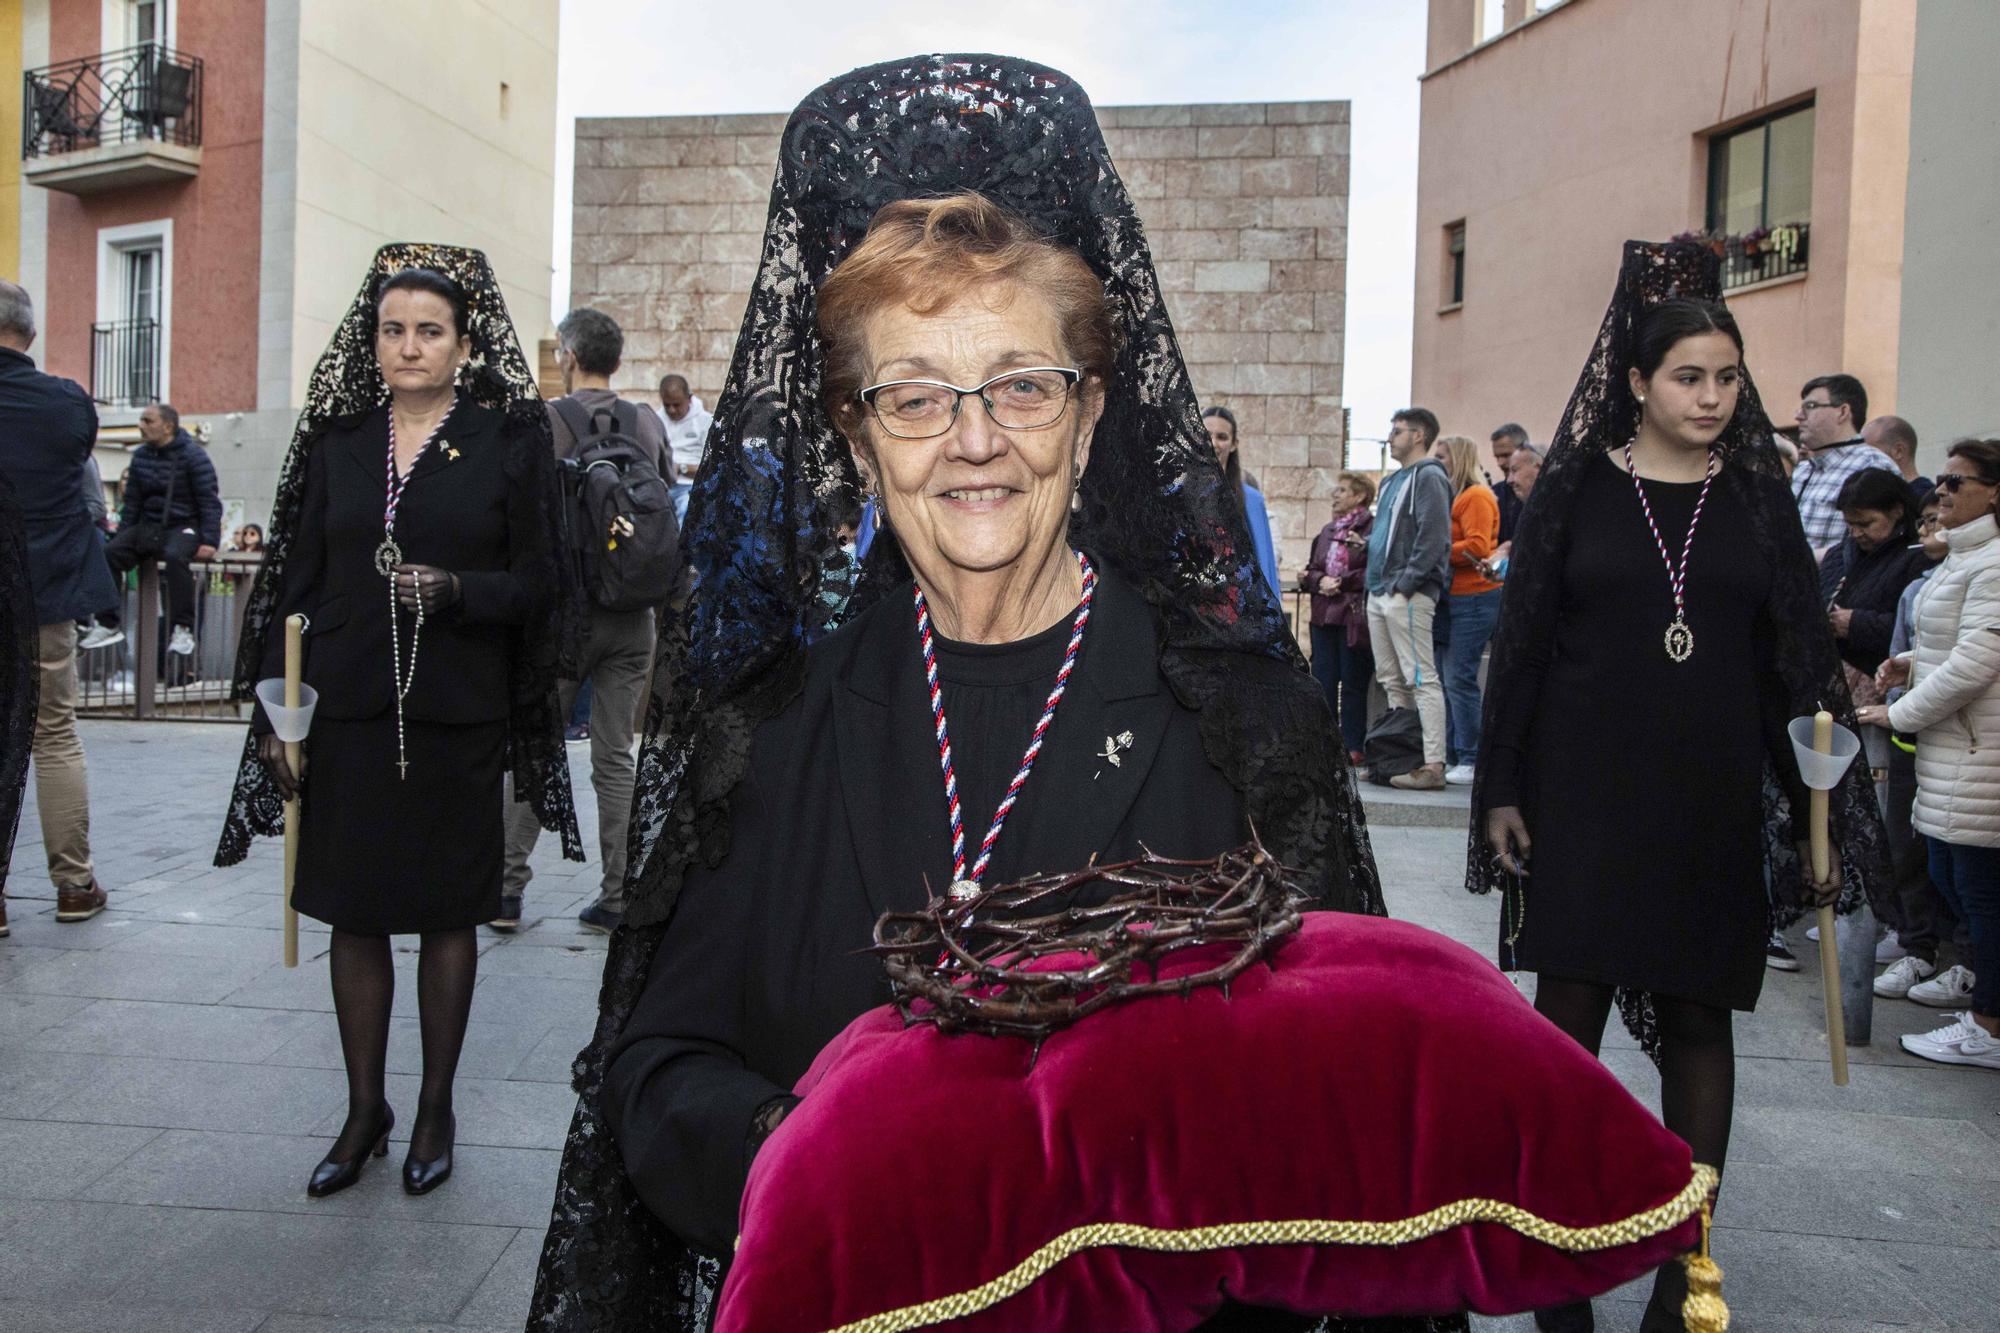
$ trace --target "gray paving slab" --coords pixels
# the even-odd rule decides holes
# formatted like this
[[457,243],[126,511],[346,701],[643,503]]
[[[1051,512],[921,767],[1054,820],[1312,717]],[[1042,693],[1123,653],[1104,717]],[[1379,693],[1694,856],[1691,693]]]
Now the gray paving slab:
[[[62,1200],[43,1201],[10,1199],[0,1223],[0,1288],[10,1299],[54,1302],[111,1300],[123,1303],[132,1299],[120,1290],[126,1281],[143,1277],[148,1267],[159,1264],[191,1265],[208,1245],[220,1214]],[[188,1303],[176,1293],[138,1304],[179,1305]],[[237,1308],[229,1301],[215,1301],[222,1308]]]
[[197,967],[190,967],[180,956],[143,953],[122,955],[112,966],[98,962],[93,951],[65,950],[3,983],[9,990],[106,998],[182,1001],[212,1004],[248,984],[271,964],[262,958],[207,958]]
[[[151,1135],[143,1150],[105,1164],[74,1196],[91,1200],[163,1207],[331,1216],[387,1216],[403,1220],[546,1228],[561,1154],[552,1149],[509,1149],[461,1143],[454,1152],[454,1176],[447,1186],[417,1199],[402,1194],[400,1183],[401,1147],[381,1159],[370,1159],[357,1185],[321,1200],[308,1197],[302,1188],[312,1169],[331,1147],[331,1135],[318,1136],[177,1131],[124,1131]],[[6,1144],[5,1122],[0,1120],[0,1145]]]
[[51,1119],[92,1123],[281,1134],[306,1132],[346,1104],[345,1078],[333,1070],[122,1056],[83,1056],[49,1053],[54,1058],[78,1062],[41,1113]]
[[312,1015],[286,1011],[152,1001],[102,1000],[38,1032],[24,1043],[28,1048],[88,1054],[131,1055],[255,1064],[264,1062],[312,1025]]
[[192,1311],[176,1308],[135,1306],[99,1299],[68,1301],[19,1300],[0,1298],[0,1333],[164,1333],[253,1333],[265,1326],[265,1312],[258,1310],[222,1310]]
[[149,1128],[94,1125],[48,1121],[0,1119],[0,1201],[19,1199],[63,1199],[79,1197],[86,1188],[159,1136],[160,1131]]
[[546,1216],[540,1225],[520,1231],[469,1301],[457,1314],[458,1321],[468,1324],[488,1324],[506,1328],[515,1333],[524,1326],[533,1290],[533,1278],[545,1237]]
[[201,1246],[178,1246],[154,1257],[116,1286],[115,1297],[145,1304],[258,1309],[420,1323],[449,1320],[476,1290],[513,1237],[514,1228],[405,1221],[380,1216],[352,1217],[178,1209],[158,1211],[181,1217],[198,1216],[207,1220]]

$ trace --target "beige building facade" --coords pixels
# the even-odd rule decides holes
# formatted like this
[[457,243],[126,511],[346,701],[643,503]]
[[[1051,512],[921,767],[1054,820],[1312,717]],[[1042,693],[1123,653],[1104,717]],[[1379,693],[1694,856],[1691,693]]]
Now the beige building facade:
[[[1342,391],[1347,245],[1349,106],[1342,102],[1099,108],[1107,144],[1141,215],[1193,382],[1204,403],[1228,405],[1240,420],[1246,465],[1264,488],[1282,566],[1296,570],[1324,519],[1345,444]],[[628,335],[620,387],[649,398],[661,374],[681,373],[712,406],[723,383],[756,269],[784,116],[743,115],[578,120],[570,302],[598,306],[619,320]]]
[[1500,32],[1481,37],[1482,0],[1430,0],[1427,70],[1422,79],[1412,397],[1438,412],[1445,429],[1484,438],[1503,421],[1520,420],[1538,442],[1550,439],[1612,290],[1623,240],[1700,233],[1725,254],[1725,297],[1745,333],[1749,364],[1775,422],[1788,427],[1806,378],[1841,370],[1863,379],[1874,413],[1902,411],[1930,441],[1922,405],[1905,394],[1906,194],[1911,185],[1913,79],[1920,23],[1948,47],[1954,30],[1989,44],[2000,7],[1946,0],[1935,9],[1907,0],[1688,0],[1668,8],[1638,0],[1506,0]]

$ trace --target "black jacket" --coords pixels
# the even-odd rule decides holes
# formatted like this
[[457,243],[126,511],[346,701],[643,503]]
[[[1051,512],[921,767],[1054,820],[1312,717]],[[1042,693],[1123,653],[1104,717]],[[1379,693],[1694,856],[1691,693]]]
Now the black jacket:
[[[400,504],[395,533],[405,561],[450,570],[461,579],[462,603],[424,620],[406,718],[458,724],[506,720],[511,707],[510,670],[519,626],[545,613],[556,595],[556,568],[543,515],[541,488],[552,465],[543,440],[517,440],[501,412],[461,401],[445,424],[441,438],[413,465]],[[387,408],[333,423],[309,448],[300,517],[278,595],[276,623],[297,612],[308,616],[303,679],[319,692],[318,716],[351,720],[379,717],[394,705],[389,584],[373,565],[381,541],[386,493]],[[261,673],[265,678],[282,675],[284,635],[273,629]],[[409,660],[411,617],[402,618],[402,651]],[[257,727],[269,730],[260,710]]]
[[[751,1154],[750,1125],[759,1108],[788,1092],[822,1047],[856,1016],[890,999],[883,967],[865,949],[881,912],[919,907],[950,880],[951,859],[945,800],[910,597],[895,592],[810,650],[803,694],[754,736],[748,773],[731,797],[731,851],[715,869],[691,871],[650,973],[647,990],[618,1044],[605,1082],[604,1103],[633,1183],[649,1207],[686,1241],[724,1255],[730,1251]],[[1160,674],[1152,611],[1134,588],[1100,568],[1100,590],[1076,671],[1033,773],[1005,827],[984,882],[990,885],[1139,854],[1141,843],[1166,856],[1209,857],[1247,840],[1241,798],[1205,756],[1198,713],[1181,706]],[[1107,738],[1130,732],[1135,742],[1115,769],[1099,757]],[[953,735],[956,747],[1020,742]]]
[[1822,591],[1832,606],[1852,610],[1848,634],[1836,640],[1843,662],[1871,675],[1888,656],[1898,604],[1903,590],[1932,563],[1922,550],[1911,547],[1911,535],[1905,526],[1872,552],[1863,554],[1849,537],[1829,551],[1821,563]]
[[143,522],[163,525],[171,530],[194,529],[202,545],[219,546],[223,511],[216,472],[206,452],[186,431],[177,429],[173,438],[163,445],[143,444],[134,452],[126,468],[120,516],[121,527]]
[[12,483],[23,514],[37,624],[49,624],[84,617],[111,607],[118,596],[85,502],[82,476],[97,434],[97,414],[89,395],[74,382],[40,372],[27,354],[0,347],[0,468]]

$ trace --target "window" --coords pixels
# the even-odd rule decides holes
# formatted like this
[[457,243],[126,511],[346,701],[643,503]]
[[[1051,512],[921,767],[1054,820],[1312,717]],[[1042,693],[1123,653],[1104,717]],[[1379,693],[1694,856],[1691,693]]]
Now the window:
[[1761,229],[1810,223],[1811,206],[1814,108],[1810,103],[1713,137],[1710,142],[1707,231],[1739,237]]
[[97,319],[92,328],[92,397],[111,407],[136,411],[152,400],[168,397],[172,295],[171,221],[165,220],[99,230]]
[[1477,40],[1482,43],[1501,35],[1505,26],[1505,0],[1480,0],[1479,11],[1479,31]]
[[128,16],[127,27],[128,45],[156,44],[167,45],[166,0],[128,0],[127,9]]
[[1463,220],[1446,225],[1445,232],[1445,309],[1455,309],[1462,304],[1464,297],[1465,267],[1465,224]]

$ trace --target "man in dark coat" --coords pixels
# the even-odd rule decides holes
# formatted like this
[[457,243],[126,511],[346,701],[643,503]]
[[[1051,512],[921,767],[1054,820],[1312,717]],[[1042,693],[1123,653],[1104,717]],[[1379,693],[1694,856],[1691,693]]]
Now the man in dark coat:
[[[185,656],[194,653],[194,589],[189,560],[212,558],[220,542],[222,507],[215,470],[204,449],[180,426],[179,414],[171,404],[156,401],[142,411],[138,425],[144,443],[134,453],[126,470],[119,531],[104,551],[114,573],[121,577],[145,558],[164,559],[169,608],[173,630],[167,651]],[[115,624],[115,615],[99,619]]]
[[38,806],[51,879],[58,892],[57,921],[84,920],[104,909],[106,895],[96,882],[91,856],[84,753],[75,728],[76,672],[76,620],[114,602],[113,584],[85,503],[80,478],[96,438],[97,416],[89,395],[74,382],[40,372],[26,352],[36,333],[33,306],[24,289],[0,280],[0,468],[14,488],[23,516],[38,632],[39,699],[32,750]]

